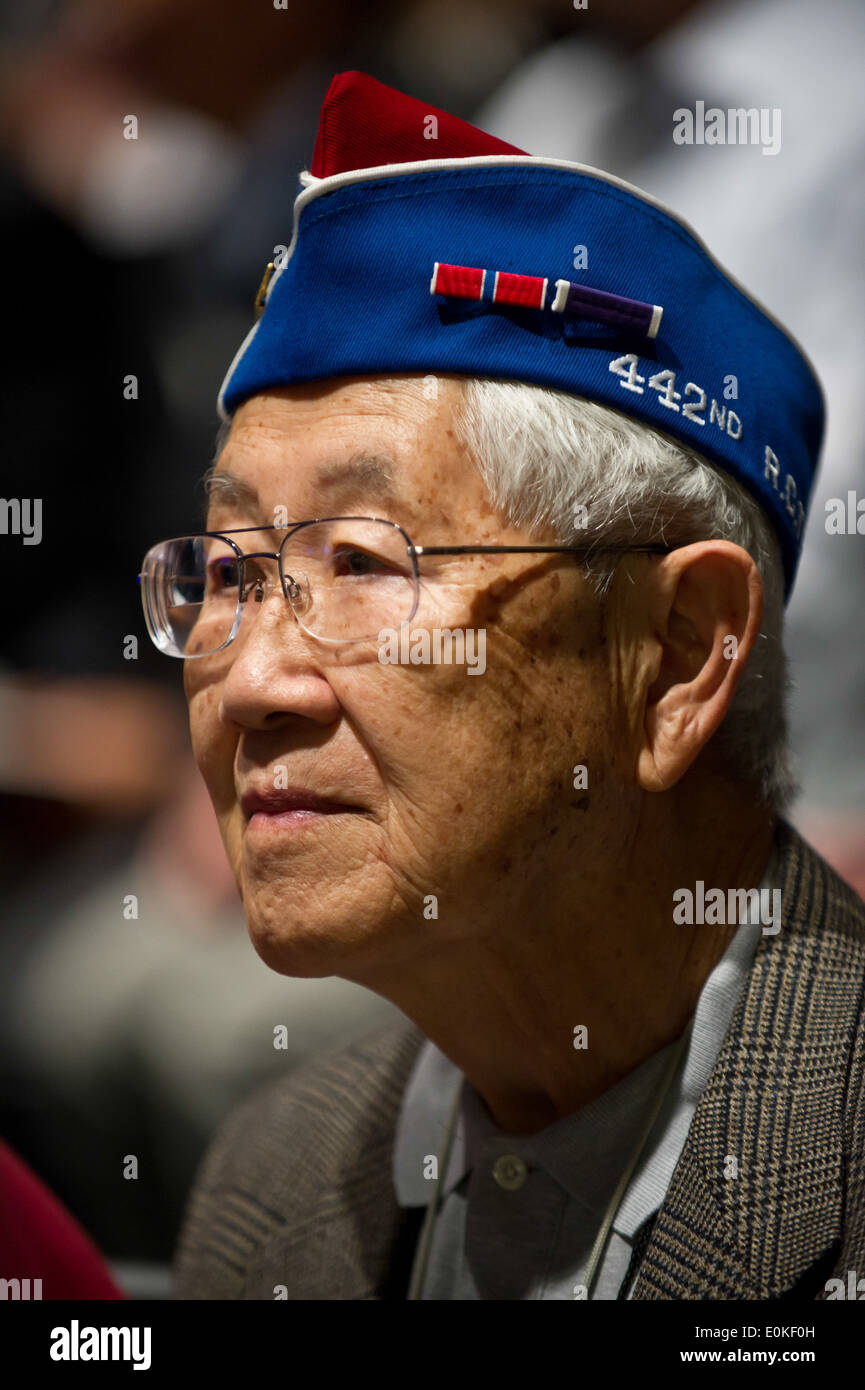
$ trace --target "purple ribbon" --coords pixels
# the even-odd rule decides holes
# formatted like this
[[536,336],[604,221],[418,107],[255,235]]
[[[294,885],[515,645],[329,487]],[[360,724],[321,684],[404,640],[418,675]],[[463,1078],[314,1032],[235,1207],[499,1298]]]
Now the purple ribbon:
[[605,292],[564,280],[557,280],[555,297],[550,307],[553,311],[588,318],[614,327],[637,330],[649,338],[656,338],[663,312],[662,306],[650,304]]

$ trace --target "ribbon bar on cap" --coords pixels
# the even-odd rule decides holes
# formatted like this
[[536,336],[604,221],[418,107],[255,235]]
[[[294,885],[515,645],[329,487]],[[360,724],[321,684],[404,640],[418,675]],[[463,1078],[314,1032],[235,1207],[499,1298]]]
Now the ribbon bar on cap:
[[[548,279],[497,270],[493,279],[492,302],[539,309],[547,307],[553,311],[592,319],[614,327],[636,330],[651,340],[657,336],[663,313],[662,306],[631,299],[560,279],[555,281],[555,293],[551,303],[546,305]],[[431,294],[482,301],[488,272],[484,269],[435,262],[430,287]]]

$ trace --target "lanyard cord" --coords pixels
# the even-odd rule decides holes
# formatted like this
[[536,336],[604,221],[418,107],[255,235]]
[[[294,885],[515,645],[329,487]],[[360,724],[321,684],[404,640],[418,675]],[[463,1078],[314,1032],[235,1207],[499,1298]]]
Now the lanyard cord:
[[[692,1033],[694,1018],[693,1014],[670,1058],[664,1077],[630,1160],[615,1189],[592,1249],[583,1279],[587,1300],[591,1297],[611,1227],[625,1191],[644,1149],[676,1074]],[[445,1143],[439,1163],[433,1195],[428,1205],[418,1245],[407,1300],[420,1300],[425,1282],[435,1222],[438,1214],[442,1189],[453,1143],[462,1089],[461,1080],[457,1087],[449,1118]]]
[[437,1216],[442,1187],[451,1152],[462,1089],[462,1077],[460,1077],[449,1118],[445,1146],[438,1165],[434,1191],[428,1206],[419,1241],[418,1250],[413,1269],[410,1287],[407,1296],[407,1300],[420,1300],[425,1280],[435,1221]]
[[656,1097],[628,1166],[622,1175],[611,1200],[592,1250],[583,1280],[586,1287],[586,1297],[590,1300],[612,1224],[628,1184],[640,1158],[677,1072],[691,1035],[694,1019],[693,1014],[669,1060],[662,1084],[657,1093]]

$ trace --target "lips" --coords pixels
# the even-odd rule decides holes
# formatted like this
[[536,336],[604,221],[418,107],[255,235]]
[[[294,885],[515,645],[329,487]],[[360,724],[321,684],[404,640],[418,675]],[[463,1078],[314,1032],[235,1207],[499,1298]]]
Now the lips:
[[323,797],[304,788],[290,787],[277,789],[248,790],[241,798],[241,807],[248,820],[257,813],[273,816],[295,812],[305,812],[328,815],[333,814],[363,812],[363,807]]

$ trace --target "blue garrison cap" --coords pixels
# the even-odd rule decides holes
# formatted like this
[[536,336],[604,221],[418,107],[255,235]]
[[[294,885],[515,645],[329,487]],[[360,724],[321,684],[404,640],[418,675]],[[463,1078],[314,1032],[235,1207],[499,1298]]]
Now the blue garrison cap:
[[733,476],[753,494],[773,521],[779,540],[790,597],[825,426],[823,395],[812,365],[791,335],[722,268],[691,229],[650,195],[602,171],[571,162],[530,156],[456,118],[352,71],[334,77],[323,104],[311,169],[300,174],[291,239],[282,258],[269,266],[256,302],[259,315],[232,362],[219,395],[219,415],[227,419],[243,401],[268,388],[343,376],[383,373],[452,373],[545,385],[608,405],[680,439]]

